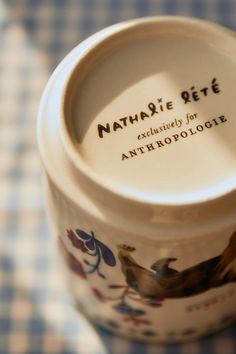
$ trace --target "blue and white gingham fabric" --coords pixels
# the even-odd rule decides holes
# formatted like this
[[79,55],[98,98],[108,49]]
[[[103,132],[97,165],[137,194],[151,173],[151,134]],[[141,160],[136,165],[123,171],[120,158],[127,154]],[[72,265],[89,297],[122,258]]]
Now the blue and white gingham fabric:
[[217,22],[236,30],[236,0],[64,0],[0,0],[0,354],[162,354],[236,354],[236,325],[218,334],[202,340],[184,345],[150,346],[126,340],[99,329],[95,330],[82,315],[77,313],[58,273],[57,268],[58,261],[55,248],[47,227],[41,187],[39,162],[35,138],[36,115],[40,96],[50,74],[65,54],[83,39],[99,29],[120,21],[137,17],[151,15],[172,14],[194,16]]

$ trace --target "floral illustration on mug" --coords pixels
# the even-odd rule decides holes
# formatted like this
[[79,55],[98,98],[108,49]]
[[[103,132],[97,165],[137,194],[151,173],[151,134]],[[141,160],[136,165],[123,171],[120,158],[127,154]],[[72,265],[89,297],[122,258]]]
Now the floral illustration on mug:
[[87,259],[84,259],[83,262],[86,267],[85,274],[87,275],[96,272],[101,278],[105,278],[105,276],[100,270],[100,265],[103,260],[107,266],[114,267],[116,264],[116,260],[111,250],[103,243],[96,238],[92,230],[90,234],[78,229],[74,231],[70,229],[71,230],[67,230],[67,236],[70,240],[73,246],[81,251],[81,252],[86,254],[95,259],[95,262],[91,262]]
[[[150,323],[149,319],[145,318],[146,312],[143,308],[138,307],[134,305],[134,301],[139,304],[145,305],[145,302],[142,297],[128,285],[119,285],[115,284],[109,286],[109,289],[115,289],[120,291],[119,295],[114,296],[110,296],[104,295],[101,291],[96,288],[92,288],[93,293],[98,300],[102,302],[115,302],[113,308],[119,313],[124,316],[123,320],[127,322],[131,322],[136,325],[140,325],[141,324],[145,325],[149,325]],[[153,304],[153,306],[158,306],[157,304]]]
[[[146,305],[154,308],[161,307],[165,299],[170,299],[188,297],[204,292],[212,288],[221,286],[227,283],[236,281],[235,261],[236,259],[236,231],[231,237],[228,245],[222,253],[217,256],[180,271],[170,267],[170,263],[176,261],[176,258],[162,258],[158,260],[148,269],[138,264],[133,256],[135,248],[124,244],[118,245],[118,258],[120,262],[122,272],[126,280],[126,284],[113,284],[109,285],[109,289],[119,291],[118,295],[112,297],[104,294],[100,289],[92,288],[94,294],[99,301],[106,302],[116,302],[113,308],[118,312],[124,316],[124,320],[136,324],[150,325],[150,321],[145,317],[146,313],[142,306]],[[114,267],[116,264],[116,260],[112,251],[103,243],[96,238],[93,232],[89,234],[81,230],[67,230],[67,235],[74,247],[78,249],[83,253],[95,258],[95,263],[84,259],[83,264],[72,255],[65,247],[67,264],[73,272],[85,279],[90,274],[96,272],[102,278],[106,277],[101,272],[99,268],[102,260],[107,266]]]
[[70,252],[68,250],[65,246],[61,239],[59,237],[59,247],[61,251],[67,265],[72,272],[78,276],[83,279],[86,279],[87,277],[82,263]]
[[143,309],[136,307],[131,303],[135,301],[142,304],[142,299],[139,297],[137,297],[137,293],[130,288],[129,286],[125,285],[110,285],[108,289],[118,289],[122,292],[117,296],[110,296],[104,295],[101,291],[96,288],[92,288],[93,293],[98,300],[102,302],[115,302],[115,305],[113,307],[117,312],[124,316],[123,320],[127,322],[131,322],[136,325],[142,324],[149,325],[150,321],[145,317],[146,313]]

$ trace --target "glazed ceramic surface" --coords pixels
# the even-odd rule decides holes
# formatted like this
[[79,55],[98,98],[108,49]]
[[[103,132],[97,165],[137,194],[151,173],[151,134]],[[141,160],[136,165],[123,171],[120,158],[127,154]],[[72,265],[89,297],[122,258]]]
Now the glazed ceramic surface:
[[78,306],[91,320],[118,332],[139,339],[157,341],[175,341],[191,339],[217,330],[235,319],[236,279],[236,157],[234,88],[236,80],[236,42],[232,32],[214,24],[186,18],[161,17],[135,20],[112,26],[94,35],[79,45],[63,60],[50,79],[41,101],[38,125],[38,140],[44,173],[49,215],[66,266],[68,283]]

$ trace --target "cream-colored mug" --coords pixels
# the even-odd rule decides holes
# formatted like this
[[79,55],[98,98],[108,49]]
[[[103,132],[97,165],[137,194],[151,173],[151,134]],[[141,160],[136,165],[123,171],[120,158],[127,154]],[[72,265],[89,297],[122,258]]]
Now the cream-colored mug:
[[236,313],[236,157],[236,109],[235,94],[236,72],[236,41],[232,32],[215,24],[190,18],[168,17],[155,17],[133,20],[115,25],[98,32],[76,47],[60,64],[50,79],[41,100],[38,123],[38,142],[45,178],[45,188],[50,219],[68,270],[68,283],[79,308],[94,322],[133,338],[152,341],[179,341],[192,339],[215,331],[233,321]]

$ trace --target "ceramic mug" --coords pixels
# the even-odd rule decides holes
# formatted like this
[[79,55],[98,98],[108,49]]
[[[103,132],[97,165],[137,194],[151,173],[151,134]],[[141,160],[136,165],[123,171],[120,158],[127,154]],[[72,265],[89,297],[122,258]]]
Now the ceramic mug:
[[236,44],[233,32],[215,24],[196,19],[176,17],[154,17],[132,20],[109,27],[95,34],[76,47],[60,64],[50,79],[41,100],[38,123],[38,141],[45,179],[45,189],[50,219],[66,264],[68,283],[78,306],[92,321],[124,335],[147,341],[181,341],[191,339],[213,332],[235,320],[236,278],[235,260],[236,256],[236,158],[235,120]]

